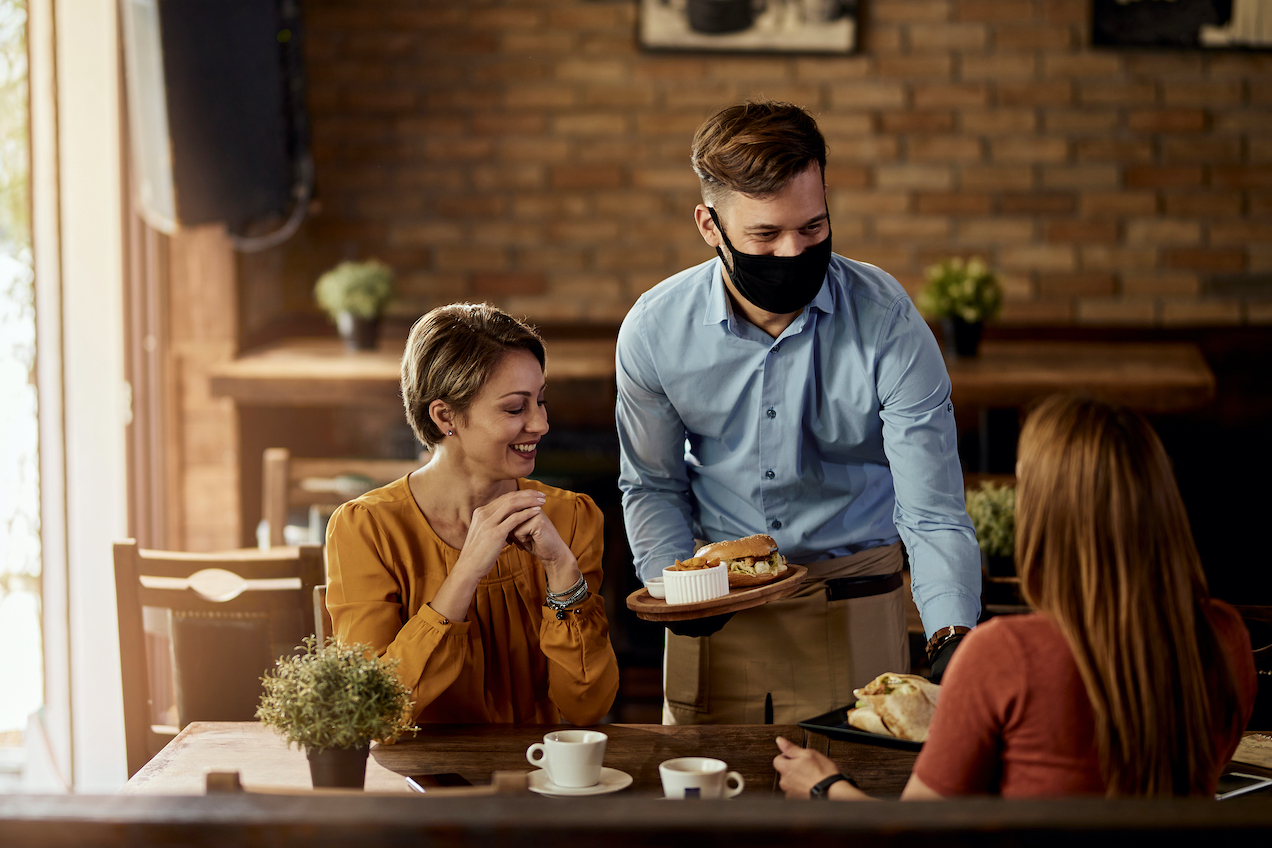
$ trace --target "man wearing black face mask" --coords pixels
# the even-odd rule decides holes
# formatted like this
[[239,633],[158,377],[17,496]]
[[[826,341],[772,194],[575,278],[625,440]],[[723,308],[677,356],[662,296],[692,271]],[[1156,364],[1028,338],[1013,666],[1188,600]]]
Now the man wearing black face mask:
[[883,672],[910,670],[901,574],[903,540],[910,557],[914,597],[927,631],[929,656],[938,676],[957,642],[979,615],[979,551],[963,499],[948,375],[933,337],[899,284],[878,268],[833,254],[825,185],[826,144],[811,115],[791,104],[763,102],[729,107],[706,121],[695,136],[692,161],[703,191],[694,221],[717,258],[672,276],[639,298],[620,329],[617,358],[618,401],[616,415],[622,453],[621,487],[628,534],[642,580],[692,553],[698,543],[768,533],[788,559],[810,568],[804,585],[791,599],[674,629],[667,637],[664,677],[666,723],[793,723],[851,703],[856,689]]

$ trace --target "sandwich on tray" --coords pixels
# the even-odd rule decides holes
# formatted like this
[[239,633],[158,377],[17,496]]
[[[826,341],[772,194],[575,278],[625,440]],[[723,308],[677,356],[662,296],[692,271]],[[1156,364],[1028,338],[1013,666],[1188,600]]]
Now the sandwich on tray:
[[724,563],[728,574],[730,588],[758,586],[774,581],[788,571],[785,558],[778,552],[775,540],[767,534],[757,534],[740,539],[722,541],[710,544],[698,550],[693,558],[683,562],[677,561],[675,568],[683,570]]
[[865,686],[853,692],[859,698],[854,708],[847,713],[847,724],[856,729],[906,740],[923,742],[926,738],[939,695],[939,686],[918,675],[898,673],[881,674]]

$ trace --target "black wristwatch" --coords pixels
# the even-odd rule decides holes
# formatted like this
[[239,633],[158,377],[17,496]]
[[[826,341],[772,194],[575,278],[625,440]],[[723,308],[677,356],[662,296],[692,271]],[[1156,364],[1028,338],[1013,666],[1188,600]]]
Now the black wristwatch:
[[838,773],[830,776],[820,781],[811,788],[809,792],[810,798],[815,799],[827,799],[829,790],[832,785],[840,781],[845,781],[855,788],[859,788],[853,779],[842,773]]

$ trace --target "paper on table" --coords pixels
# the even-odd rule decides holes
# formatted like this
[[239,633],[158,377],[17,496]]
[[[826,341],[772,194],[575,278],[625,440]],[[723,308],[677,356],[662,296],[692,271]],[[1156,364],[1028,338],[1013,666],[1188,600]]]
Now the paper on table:
[[1272,769],[1272,735],[1260,733],[1255,733],[1244,736],[1232,758],[1234,762],[1239,762],[1262,767]]

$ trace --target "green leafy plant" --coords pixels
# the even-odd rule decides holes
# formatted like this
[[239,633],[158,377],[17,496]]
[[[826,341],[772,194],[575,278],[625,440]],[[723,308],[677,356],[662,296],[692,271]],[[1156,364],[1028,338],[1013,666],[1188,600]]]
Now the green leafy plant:
[[996,276],[982,260],[974,257],[968,260],[956,257],[942,260],[925,271],[927,282],[917,295],[916,303],[921,313],[926,317],[934,319],[956,317],[970,323],[987,321],[996,316],[1001,309],[1002,291]]
[[377,260],[362,262],[344,261],[322,275],[315,285],[314,294],[318,305],[334,319],[343,311],[367,319],[377,317],[394,293],[394,274],[389,266]]
[[1015,488],[988,482],[979,487],[966,493],[966,509],[972,520],[980,547],[987,556],[1013,557],[1015,542],[1015,514],[1016,492]]
[[390,740],[412,729],[410,691],[396,674],[397,661],[376,657],[368,645],[332,641],[321,648],[311,635],[305,639],[302,653],[277,660],[273,671],[262,678],[264,690],[256,716],[263,723],[287,738],[289,748],[293,742],[308,749],[360,747],[370,740]]

